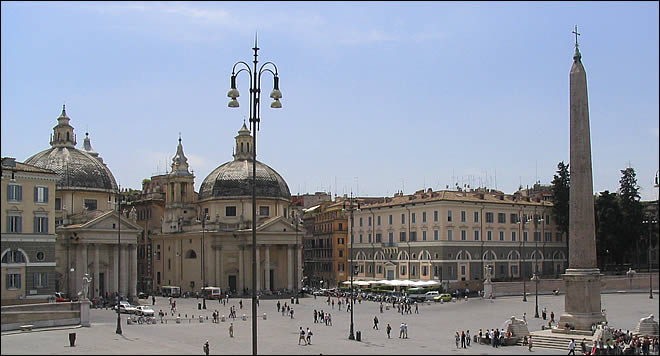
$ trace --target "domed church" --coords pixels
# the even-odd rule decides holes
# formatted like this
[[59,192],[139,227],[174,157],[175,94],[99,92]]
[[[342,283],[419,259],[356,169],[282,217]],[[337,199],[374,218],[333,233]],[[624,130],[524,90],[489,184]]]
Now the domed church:
[[[82,288],[83,276],[87,273],[92,277],[88,298],[110,295],[117,292],[125,296],[136,296],[137,266],[136,241],[141,229],[135,222],[124,214],[120,222],[117,207],[118,186],[113,175],[98,153],[93,150],[88,133],[86,133],[82,150],[76,148],[77,139],[64,105],[61,114],[57,119],[57,124],[53,129],[50,140],[51,147],[36,154],[25,160],[26,164],[55,171],[57,175],[55,194],[55,230],[57,235],[55,248],[56,272],[56,289],[74,297]],[[122,242],[119,249],[118,236]]]
[[252,217],[252,137],[249,129],[243,124],[236,137],[233,159],[217,167],[203,180],[196,198],[193,191],[194,177],[190,172],[180,139],[166,182],[166,204],[162,225],[162,233],[153,236],[154,262],[154,290],[166,285],[179,286],[182,292],[199,292],[203,286],[213,286],[239,294],[249,293],[252,285],[252,218],[257,219],[257,289],[265,294],[279,290],[300,288],[302,276],[302,231],[297,231],[289,218],[291,194],[285,180],[272,168],[262,162],[256,161],[256,193],[257,217]]

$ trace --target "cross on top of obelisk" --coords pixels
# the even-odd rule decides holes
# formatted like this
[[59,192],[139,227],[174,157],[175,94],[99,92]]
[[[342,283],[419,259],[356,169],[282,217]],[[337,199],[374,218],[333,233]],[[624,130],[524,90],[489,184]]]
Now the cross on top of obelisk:
[[571,33],[575,34],[576,39],[575,42],[575,47],[577,48],[579,46],[578,41],[578,36],[581,34],[577,32],[578,30],[577,25],[575,25],[575,30]]

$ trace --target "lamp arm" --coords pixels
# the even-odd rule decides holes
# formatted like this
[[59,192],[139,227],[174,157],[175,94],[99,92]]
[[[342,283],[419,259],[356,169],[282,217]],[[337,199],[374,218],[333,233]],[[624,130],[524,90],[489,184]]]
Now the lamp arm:
[[[238,75],[239,72],[243,70],[246,70],[251,73],[251,71],[250,67],[246,62],[242,61],[239,61],[235,63],[232,69],[232,74],[234,75]],[[236,68],[239,64],[242,64],[246,67],[244,68],[243,68],[234,74]]]
[[270,70],[273,75],[277,76],[278,74],[278,70],[276,65],[272,62],[268,61],[268,62],[263,63],[260,68],[259,71],[260,74],[264,71],[269,70],[266,68],[265,70],[266,65],[271,64],[275,71],[273,72]]

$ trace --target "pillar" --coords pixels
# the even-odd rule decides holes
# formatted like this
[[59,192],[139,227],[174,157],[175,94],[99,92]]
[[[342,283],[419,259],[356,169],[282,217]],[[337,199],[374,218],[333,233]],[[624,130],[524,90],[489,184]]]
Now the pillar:
[[256,272],[257,270],[256,277],[256,287],[257,291],[261,290],[262,289],[261,284],[261,278],[262,270],[260,260],[260,247],[258,244],[256,247],[256,258],[255,256],[256,262]]
[[270,250],[269,245],[265,245],[265,260],[264,267],[265,273],[264,284],[264,288],[269,289],[270,289]]
[[220,282],[219,278],[220,274],[219,270],[220,266],[220,252],[219,248],[215,248],[214,251],[214,259],[213,257],[214,265],[214,283],[213,285],[223,289],[222,285]]
[[292,290],[293,288],[293,253],[292,246],[290,245],[286,245],[287,251],[287,289]]
[[125,296],[127,295],[128,291],[128,273],[127,275],[128,257],[126,252],[126,246],[121,245],[119,249],[119,253],[121,254],[121,262],[119,267],[120,275],[120,293]]
[[239,295],[243,293],[244,285],[244,275],[245,271],[243,253],[244,255],[244,251],[243,247],[240,247],[238,251],[238,285],[237,287]]
[[81,287],[80,288],[83,275],[84,268],[83,267],[83,244],[77,244],[73,245],[75,249],[75,259],[76,257],[75,266],[74,279],[72,285],[73,289],[71,292],[72,296],[76,296],[79,291],[80,293]]
[[130,259],[130,272],[131,276],[130,281],[130,292],[132,296],[137,296],[137,290],[136,292],[137,282],[137,245],[133,243],[130,247],[131,258]]
[[296,245],[297,255],[297,259],[296,278],[295,285],[297,286],[296,289],[299,290],[301,289],[302,269],[302,250],[300,246]]
[[92,282],[94,286],[92,294],[93,298],[99,296],[100,292],[100,273],[99,250],[99,244],[95,244],[94,247],[94,271],[93,282]]

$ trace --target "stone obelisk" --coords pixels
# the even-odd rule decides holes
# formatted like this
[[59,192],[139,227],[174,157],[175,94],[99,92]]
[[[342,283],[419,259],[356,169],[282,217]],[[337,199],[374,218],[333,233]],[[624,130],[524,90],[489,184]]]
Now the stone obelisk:
[[566,324],[577,330],[591,330],[591,324],[605,321],[601,308],[600,283],[600,272],[597,267],[594,212],[594,207],[589,117],[586,73],[583,66],[577,40],[577,25],[575,31],[576,41],[574,59],[570,72],[570,175],[569,226],[569,265],[563,276],[566,290],[565,301],[565,312],[560,316],[559,329],[565,329]]

